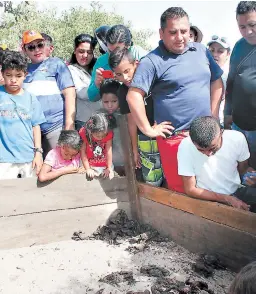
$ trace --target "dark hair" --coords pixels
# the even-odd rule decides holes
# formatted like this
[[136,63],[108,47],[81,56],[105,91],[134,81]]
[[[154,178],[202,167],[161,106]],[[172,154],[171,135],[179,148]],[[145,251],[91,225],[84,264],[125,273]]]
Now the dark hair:
[[256,11],[256,1],[240,1],[237,7],[236,11],[236,15],[240,15],[255,11]]
[[62,130],[59,137],[58,141],[58,145],[60,146],[64,146],[65,145],[69,147],[78,151],[79,151],[82,145],[82,140],[78,132],[74,130]]
[[117,96],[117,93],[120,86],[120,83],[117,81],[113,79],[107,79],[101,84],[100,89],[100,97],[103,98],[101,97],[105,94],[109,94],[109,93],[113,94]]
[[2,49],[2,51],[0,48],[0,65],[2,65],[2,63],[4,56],[8,50],[7,51]]
[[255,294],[256,292],[256,261],[253,262],[245,266],[236,276],[231,285],[229,292],[229,294]]
[[19,52],[13,51],[6,51],[3,56],[2,59],[2,72],[3,72],[8,69],[14,69],[20,71],[22,71],[26,73],[27,71],[28,62],[26,56],[23,54]]
[[96,29],[95,28],[94,34],[95,38],[96,38],[99,45],[99,50],[101,54],[105,54],[107,51],[107,46],[106,37],[107,33],[110,28],[110,26],[104,25],[102,26],[101,26]]
[[[92,49],[93,50],[94,50],[97,43],[97,39],[92,36],[88,34],[81,34],[77,36],[76,36],[74,40],[74,46],[75,50],[81,43],[89,43]],[[96,63],[96,59],[94,56],[93,58],[89,65],[88,66],[89,72],[91,72],[95,63]],[[70,60],[70,64],[76,64],[77,62],[76,56],[74,52],[73,52]]]
[[126,59],[131,63],[135,62],[136,59],[135,58],[128,48],[125,47],[121,49],[117,47],[116,49],[109,54],[109,57],[108,62],[111,69],[113,70],[120,64],[122,60]]
[[92,144],[92,140],[91,135],[93,133],[99,132],[103,132],[107,133],[108,131],[117,127],[117,125],[115,117],[112,115],[104,113],[98,113],[94,115],[90,117],[90,118],[85,124],[85,134],[88,141],[90,145]]
[[45,41],[47,41],[51,46],[53,44],[53,40],[51,36],[45,33],[41,33],[42,36]]
[[195,41],[196,41],[198,37],[198,33],[197,30],[196,30],[192,27],[190,27],[190,30],[193,31],[196,38]]
[[208,148],[215,137],[219,134],[220,130],[220,125],[218,120],[213,117],[209,116],[203,116],[205,117],[200,117],[195,119],[191,124],[189,133],[191,138],[192,142],[196,143],[199,147],[204,148]]
[[180,18],[187,17],[189,20],[189,17],[187,13],[182,9],[184,8],[178,7],[170,7],[161,15],[160,22],[161,29],[162,29],[166,28],[167,20],[173,18]]
[[133,45],[132,40],[132,35],[130,31],[126,26],[122,25],[114,25],[109,29],[107,33],[106,38],[107,43],[111,44],[111,45],[119,43],[124,43],[126,47],[129,47]]

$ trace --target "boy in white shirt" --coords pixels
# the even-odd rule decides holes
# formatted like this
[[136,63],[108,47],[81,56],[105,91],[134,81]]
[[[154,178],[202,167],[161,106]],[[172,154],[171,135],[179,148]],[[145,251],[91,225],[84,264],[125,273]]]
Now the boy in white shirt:
[[248,159],[250,155],[247,143],[244,135],[239,132],[230,130],[221,130],[219,122],[213,117],[207,116],[195,119],[190,126],[190,137],[185,138],[181,143],[178,150],[178,173],[182,176],[184,188],[187,195],[200,199],[224,203],[240,209],[247,210],[256,211],[256,188],[242,186],[240,177],[249,172],[255,172],[252,168],[248,166]]

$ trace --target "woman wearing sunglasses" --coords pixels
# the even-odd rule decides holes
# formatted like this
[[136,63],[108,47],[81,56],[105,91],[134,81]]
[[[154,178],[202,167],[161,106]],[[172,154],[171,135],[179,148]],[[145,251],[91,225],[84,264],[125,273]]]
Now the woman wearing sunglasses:
[[88,34],[81,34],[75,37],[74,44],[74,51],[71,57],[69,68],[72,75],[76,90],[76,110],[75,127],[78,131],[92,115],[94,113],[101,108],[101,104],[98,102],[89,102],[87,90],[91,81],[91,73],[96,60],[94,56],[94,51],[97,41],[95,38]]
[[25,31],[23,34],[22,43],[24,53],[28,56],[31,61],[28,67],[28,74],[24,82],[25,89],[36,96],[41,104],[46,119],[46,123],[41,124],[42,138],[42,145],[44,152],[44,157],[51,149],[55,148],[61,131],[63,128],[68,129],[74,129],[75,103],[75,92],[74,83],[70,72],[68,68],[62,60],[56,57],[49,57],[49,47],[51,44],[45,40],[40,33],[33,31]]

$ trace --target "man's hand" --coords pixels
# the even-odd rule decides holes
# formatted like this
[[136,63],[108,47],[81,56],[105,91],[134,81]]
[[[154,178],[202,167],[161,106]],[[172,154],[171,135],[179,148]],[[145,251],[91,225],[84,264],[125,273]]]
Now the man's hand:
[[233,122],[232,115],[225,115],[224,118],[224,129],[226,129],[231,130],[232,122]]
[[252,170],[254,171],[250,171],[250,173],[255,173],[255,175],[251,175],[248,177],[246,177],[246,181],[245,182],[247,186],[255,186],[256,184],[256,171]]
[[89,178],[93,179],[95,176],[95,171],[92,169],[90,168],[86,170],[86,173]]
[[36,169],[36,175],[38,176],[39,173],[42,167],[43,163],[43,161],[42,154],[38,152],[36,152],[34,156],[34,158],[32,162],[32,169]]
[[241,209],[244,210],[249,211],[250,207],[250,205],[248,205],[244,202],[240,200],[234,196],[226,196],[226,203],[235,208]]
[[102,73],[104,70],[103,68],[99,68],[96,70],[95,83],[96,87],[99,88],[100,88],[100,86],[104,79],[102,75]]
[[[174,132],[174,127],[173,127],[171,122],[163,121],[165,122],[163,122],[159,124],[155,123],[152,127],[153,130],[155,135],[149,137],[156,137],[160,136],[164,138],[166,138],[167,135],[172,135],[173,130]],[[153,132],[152,133],[153,135]]]

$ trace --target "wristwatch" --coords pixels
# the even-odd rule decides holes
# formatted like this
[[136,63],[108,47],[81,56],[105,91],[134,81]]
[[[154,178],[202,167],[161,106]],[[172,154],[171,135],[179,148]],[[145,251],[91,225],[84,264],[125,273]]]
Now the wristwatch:
[[34,148],[34,151],[35,153],[38,152],[42,154],[43,154],[43,149],[41,148]]

